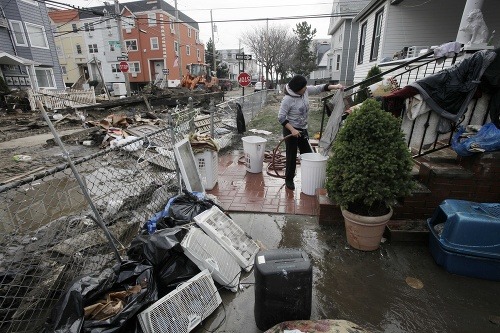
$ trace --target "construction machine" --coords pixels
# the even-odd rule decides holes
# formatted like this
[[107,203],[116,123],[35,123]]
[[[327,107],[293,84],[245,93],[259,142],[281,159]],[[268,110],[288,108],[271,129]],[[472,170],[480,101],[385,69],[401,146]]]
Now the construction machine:
[[210,75],[210,69],[209,65],[202,63],[191,63],[186,65],[187,73],[183,77],[181,81],[181,86],[189,88],[190,90],[199,89],[207,90],[212,91],[218,91],[220,90],[218,78],[214,75]]

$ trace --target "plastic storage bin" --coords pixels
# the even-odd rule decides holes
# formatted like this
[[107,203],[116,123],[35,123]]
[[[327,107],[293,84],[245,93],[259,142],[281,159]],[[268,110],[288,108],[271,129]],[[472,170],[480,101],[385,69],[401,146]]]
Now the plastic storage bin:
[[254,312],[256,324],[259,329],[264,331],[276,324],[284,321],[297,320],[307,320],[310,318],[312,297],[312,268],[311,263],[307,255],[304,251],[297,249],[275,249],[273,250],[260,251],[255,258],[254,272],[255,278],[255,297]]
[[301,190],[303,194],[310,195],[315,195],[316,189],[324,187],[326,176],[326,170],[328,157],[322,155],[318,153],[306,153],[300,155],[301,161]]
[[448,272],[456,274],[492,280],[500,280],[500,203],[478,203],[460,200],[444,200],[435,211],[432,217],[427,222],[430,232],[429,244],[431,253],[436,263],[444,267]]
[[247,171],[253,173],[261,173],[263,168],[263,162],[265,151],[265,144],[267,141],[266,139],[256,136],[248,136],[242,137],[245,159],[245,163]]
[[253,267],[255,255],[257,254],[260,248],[256,242],[247,236],[245,232],[230,218],[214,205],[213,207],[201,213],[194,217],[195,222],[205,231],[205,233],[222,246],[226,251],[230,253],[242,269],[249,272]]
[[216,184],[218,180],[218,153],[212,150],[208,150],[201,153],[195,154],[195,158],[197,162],[201,180],[205,190],[211,190]]

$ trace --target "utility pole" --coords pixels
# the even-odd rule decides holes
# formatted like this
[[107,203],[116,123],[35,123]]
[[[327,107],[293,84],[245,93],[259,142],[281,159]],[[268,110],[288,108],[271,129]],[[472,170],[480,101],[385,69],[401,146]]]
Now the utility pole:
[[215,48],[214,31],[214,27],[212,15],[212,10],[210,10],[211,22],[212,43],[213,64],[213,70],[215,73],[215,77],[217,76],[216,73],[216,52]]
[[178,55],[179,75],[179,80],[182,80],[182,59],[181,44],[181,40],[180,36],[181,32],[181,27],[180,27],[178,11],[177,6],[177,0],[175,0],[175,17],[177,28],[177,37],[178,51]]
[[[124,41],[121,21],[121,15],[118,0],[114,0],[117,25],[120,44],[121,52],[122,56],[126,55],[128,59],[128,52],[126,52],[127,49]],[[122,72],[123,76],[124,74],[127,96],[128,97],[132,96],[131,95],[131,90],[130,86],[129,73],[127,72]]]

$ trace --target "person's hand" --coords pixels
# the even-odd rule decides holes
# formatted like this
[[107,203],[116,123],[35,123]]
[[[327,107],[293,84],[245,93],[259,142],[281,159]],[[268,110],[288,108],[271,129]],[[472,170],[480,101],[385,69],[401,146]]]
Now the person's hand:
[[301,132],[294,128],[291,130],[291,134],[295,137],[299,137],[301,136]]

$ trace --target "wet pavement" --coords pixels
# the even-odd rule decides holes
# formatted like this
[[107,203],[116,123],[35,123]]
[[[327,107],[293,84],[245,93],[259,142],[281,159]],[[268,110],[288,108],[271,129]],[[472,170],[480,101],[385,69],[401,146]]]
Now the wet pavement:
[[[367,330],[374,332],[500,332],[500,325],[493,323],[500,317],[500,283],[450,274],[435,264],[426,243],[385,243],[375,252],[363,252],[350,248],[346,241],[343,223],[331,226],[320,226],[316,217],[295,215],[231,213],[232,219],[252,237],[269,249],[278,248],[300,248],[309,255],[313,266],[313,290],[311,319],[344,319],[355,323]],[[220,306],[204,323],[204,327],[197,327],[193,332],[199,333],[213,330],[220,326],[216,331],[250,333],[261,332],[256,326],[254,316],[254,270],[240,278],[244,288],[236,293],[225,290],[220,291],[224,306]],[[424,286],[420,289],[413,288],[406,281],[408,277],[419,279]]]

